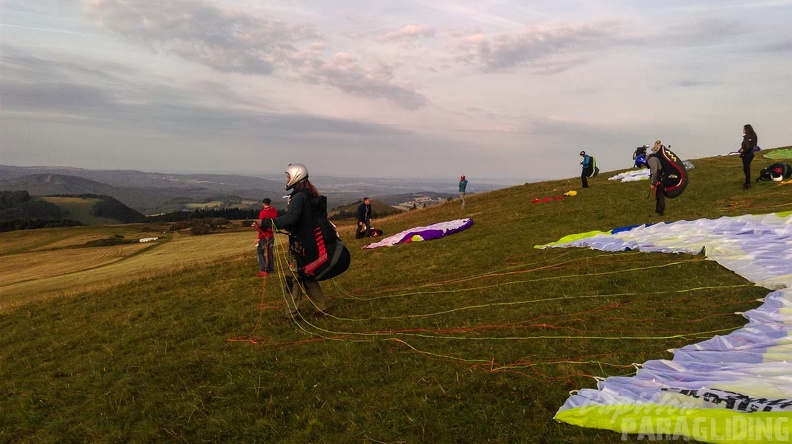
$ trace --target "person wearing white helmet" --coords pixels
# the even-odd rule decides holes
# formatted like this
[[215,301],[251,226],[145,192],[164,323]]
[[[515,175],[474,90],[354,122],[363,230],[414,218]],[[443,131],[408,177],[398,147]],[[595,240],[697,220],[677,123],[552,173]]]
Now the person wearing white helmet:
[[286,278],[286,286],[288,291],[286,317],[295,320],[299,317],[298,309],[304,293],[306,294],[316,309],[313,316],[320,317],[327,314],[329,307],[319,283],[315,280],[307,279],[300,272],[304,241],[299,237],[304,224],[309,224],[310,214],[306,214],[305,209],[311,198],[320,194],[314,185],[308,180],[309,174],[307,169],[303,164],[295,163],[287,166],[285,190],[292,190],[286,212],[272,221],[276,228],[289,230],[289,256],[288,265],[292,275]]

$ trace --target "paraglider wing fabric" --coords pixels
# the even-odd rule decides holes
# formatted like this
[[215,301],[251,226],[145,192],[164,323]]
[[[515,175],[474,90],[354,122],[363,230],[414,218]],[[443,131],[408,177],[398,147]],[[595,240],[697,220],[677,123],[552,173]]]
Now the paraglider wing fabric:
[[627,182],[645,180],[649,180],[650,176],[650,169],[642,169],[640,170],[636,170],[624,172],[608,178],[608,180],[614,180],[622,182]]
[[397,244],[415,241],[423,241],[437,239],[466,229],[473,225],[473,221],[471,218],[467,218],[437,223],[423,227],[416,227],[408,229],[396,234],[385,238],[375,243],[363,246],[364,249],[370,249],[388,246],[393,246]]
[[769,151],[764,152],[763,155],[764,158],[773,159],[792,159],[792,148],[786,148],[784,149],[777,149]]
[[789,426],[792,422],[792,286],[792,212],[764,215],[751,215],[645,225],[543,245],[538,248],[565,247],[585,247],[607,251],[639,250],[646,252],[685,253],[697,254],[703,251],[707,257],[758,285],[772,290],[758,307],[743,313],[748,322],[742,329],[674,350],[672,360],[651,360],[640,366],[634,377],[610,377],[598,381],[597,389],[583,389],[570,396],[554,418],[578,426],[607,429],[629,434],[656,434],[658,430],[707,442],[745,442],[735,423],[747,425],[749,435],[766,433],[778,440],[782,432],[789,439]]

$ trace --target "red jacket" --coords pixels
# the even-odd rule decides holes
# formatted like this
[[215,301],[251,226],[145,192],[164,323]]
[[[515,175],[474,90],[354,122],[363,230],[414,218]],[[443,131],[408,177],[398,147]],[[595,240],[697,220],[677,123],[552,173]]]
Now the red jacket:
[[[273,206],[268,207],[270,208],[262,209],[259,214],[259,221],[263,219],[274,219],[278,217],[278,212]],[[257,229],[259,233],[258,239],[267,238],[273,238],[273,232],[271,227],[266,228],[262,230],[257,224]]]

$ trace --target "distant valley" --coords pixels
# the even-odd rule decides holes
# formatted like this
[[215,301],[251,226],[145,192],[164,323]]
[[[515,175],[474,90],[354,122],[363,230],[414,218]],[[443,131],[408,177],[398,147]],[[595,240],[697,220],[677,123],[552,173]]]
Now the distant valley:
[[[288,194],[284,189],[282,180],[244,175],[212,174],[178,174],[145,172],[130,170],[96,170],[62,167],[25,167],[0,165],[0,191],[26,191],[33,196],[72,195],[91,194],[110,196],[135,210],[147,215],[201,208],[257,208],[262,197],[270,197],[277,208],[285,208],[285,200],[281,198]],[[352,204],[367,196],[399,208],[419,207],[426,203],[430,205],[457,195],[455,181],[385,179],[341,177],[311,177],[313,181],[328,198],[329,209]],[[467,191],[482,192],[502,188],[507,185],[477,183]]]

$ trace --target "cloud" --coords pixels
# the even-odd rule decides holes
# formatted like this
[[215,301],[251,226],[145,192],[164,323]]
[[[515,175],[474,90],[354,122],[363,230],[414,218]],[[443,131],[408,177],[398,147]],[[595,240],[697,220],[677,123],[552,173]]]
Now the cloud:
[[436,29],[428,25],[407,25],[397,30],[389,32],[384,35],[377,38],[377,40],[382,42],[395,41],[407,41],[418,40],[435,36],[436,32]]
[[792,40],[786,39],[788,40],[780,40],[770,43],[764,45],[759,47],[758,51],[772,53],[792,53]]
[[285,73],[295,71],[306,81],[330,86],[353,95],[388,99],[407,109],[415,109],[426,104],[426,98],[410,86],[396,82],[392,66],[380,63],[373,68],[363,66],[352,56],[340,53],[327,60],[322,57],[328,45],[309,24],[289,24],[273,18],[256,16],[242,12],[221,9],[207,2],[198,0],[176,0],[164,2],[152,0],[138,0],[131,2],[119,0],[83,0],[83,7],[90,16],[107,28],[121,34],[131,41],[149,46],[156,50],[171,52],[193,62],[203,64],[219,71],[259,75],[273,75],[281,71]]
[[362,67],[355,56],[347,53],[338,53],[327,61],[311,58],[301,61],[299,71],[303,78],[313,82],[331,85],[348,93],[360,96],[386,98],[397,103],[406,109],[415,109],[427,104],[425,96],[408,85],[400,85],[394,82],[393,66],[380,62],[374,69]]
[[124,36],[131,41],[149,45],[155,49],[175,53],[188,60],[210,66],[218,70],[254,74],[270,74],[274,69],[276,63],[293,50],[293,42],[318,38],[310,26],[297,24],[289,24],[266,17],[257,17],[239,12],[222,10],[204,1],[176,0],[164,2],[149,0],[138,0],[131,2],[116,0],[83,0],[83,7],[87,14],[105,27]]
[[490,36],[481,33],[470,35],[457,40],[453,50],[457,55],[457,59],[486,72],[500,71],[522,66],[529,65],[535,72],[550,73],[562,71],[587,60],[586,54],[597,48],[610,44],[612,37],[606,26],[582,25],[560,25],[558,26],[538,26],[511,33],[502,33]]
[[[173,134],[196,133],[228,133],[248,134],[255,137],[314,138],[330,134],[348,137],[405,134],[405,132],[386,125],[317,116],[305,113],[277,113],[260,111],[261,107],[243,106],[241,110],[230,106],[206,105],[213,102],[246,104],[245,98],[232,99],[232,92],[219,84],[202,82],[179,89],[173,87],[169,79],[138,79],[134,84],[126,79],[134,73],[119,65],[106,64],[102,70],[87,69],[79,63],[68,63],[55,57],[46,60],[21,54],[6,46],[0,59],[0,72],[13,73],[14,80],[7,76],[0,77],[0,95],[3,99],[2,113],[20,119],[31,118],[46,121],[83,121],[92,125],[135,127],[139,129],[152,129]],[[224,101],[210,99],[215,94]],[[87,65],[96,66],[89,61]]]

